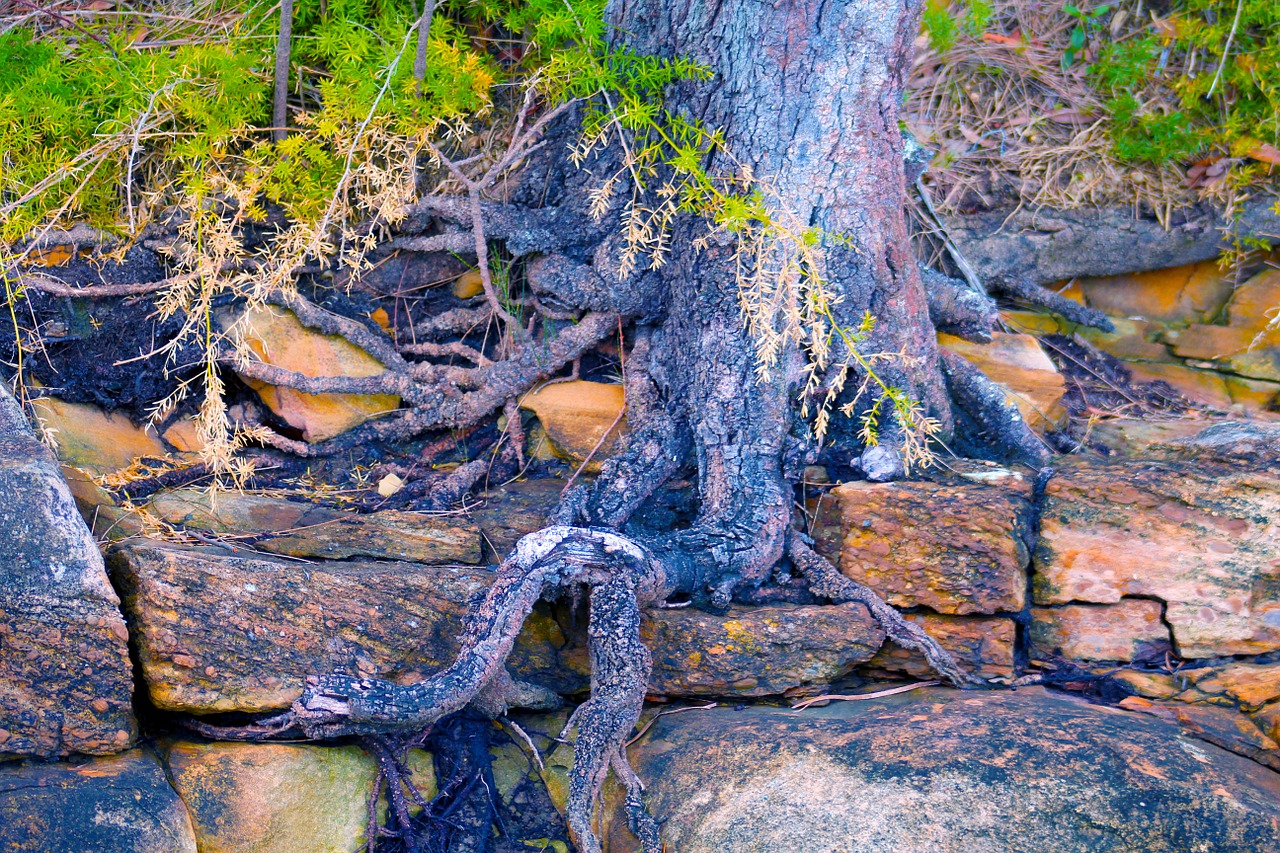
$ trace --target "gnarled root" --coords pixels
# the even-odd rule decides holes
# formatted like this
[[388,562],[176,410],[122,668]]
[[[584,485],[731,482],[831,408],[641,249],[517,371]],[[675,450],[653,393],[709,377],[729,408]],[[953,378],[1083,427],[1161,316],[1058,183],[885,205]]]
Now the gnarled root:
[[941,348],[939,352],[950,398],[963,417],[957,417],[957,441],[963,439],[1002,457],[1038,468],[1047,464],[1051,455],[1047,446],[1030,428],[1004,390],[993,382],[972,363],[960,355]]
[[815,552],[798,531],[792,531],[788,541],[788,552],[795,567],[800,571],[815,594],[839,602],[855,601],[864,604],[884,630],[888,639],[905,648],[920,651],[932,668],[953,685],[960,688],[982,686],[982,681],[964,671],[950,654],[917,625],[905,619],[900,613],[867,587],[844,576],[827,560]]
[[610,767],[617,769],[628,789],[628,814],[647,853],[662,853],[656,823],[644,810],[639,797],[639,780],[626,764],[625,743],[638,721],[651,668],[651,655],[639,638],[640,613],[633,576],[621,573],[591,590],[589,633],[592,676],[591,697],[575,711],[569,725],[577,724],[578,731],[566,815],[573,840],[582,853],[598,853],[602,849],[591,825],[595,803]]
[[496,582],[468,614],[458,659],[449,667],[426,681],[407,686],[345,676],[315,677],[289,712],[260,725],[275,732],[295,727],[312,739],[418,730],[467,705],[489,715],[499,715],[512,705],[543,707],[559,698],[534,686],[514,683],[504,667],[519,629],[542,594],[580,583],[591,587],[589,635],[592,670],[591,698],[576,710],[569,724],[578,728],[567,815],[574,841],[584,853],[597,853],[602,848],[591,826],[592,811],[610,766],[618,770],[628,788],[628,812],[647,853],[660,853],[657,826],[640,805],[638,779],[625,768],[624,744],[639,717],[652,659],[639,636],[640,606],[666,594],[664,568],[644,547],[610,530],[554,526],[524,537],[501,569]]

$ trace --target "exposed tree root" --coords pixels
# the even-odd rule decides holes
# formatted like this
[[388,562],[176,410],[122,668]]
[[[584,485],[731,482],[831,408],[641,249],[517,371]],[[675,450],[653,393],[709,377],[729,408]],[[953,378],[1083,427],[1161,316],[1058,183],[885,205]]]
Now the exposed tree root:
[[1002,458],[1041,468],[1047,463],[1051,453],[1046,445],[1027,425],[1014,403],[1007,398],[1006,392],[983,374],[976,366],[959,354],[943,349],[940,354],[951,399],[964,417],[957,418],[957,441],[965,444],[959,449],[981,454],[985,448]]
[[798,531],[792,531],[788,544],[790,557],[814,593],[837,602],[854,601],[864,604],[884,630],[888,638],[904,648],[920,651],[932,668],[956,687],[984,686],[984,682],[964,671],[949,653],[944,650],[919,626],[905,619],[900,613],[867,587],[844,576],[824,558],[817,554]]
[[[576,728],[575,761],[570,776],[567,816],[571,834],[581,851],[596,853],[601,849],[591,821],[607,772],[613,768],[627,789],[626,810],[630,824],[647,853],[661,853],[658,826],[642,805],[643,786],[626,763],[625,745],[638,720],[651,667],[650,655],[640,638],[640,607],[689,590],[686,577],[673,576],[647,545],[609,530],[554,526],[524,537],[499,572],[497,581],[468,614],[460,655],[451,666],[425,681],[408,686],[335,675],[309,679],[305,693],[288,712],[251,727],[225,730],[194,723],[203,734],[259,740],[294,729],[315,740],[355,735],[370,737],[420,730],[467,706],[496,717],[511,707],[547,707],[559,699],[547,691],[511,680],[504,663],[534,602],[580,584],[590,587],[590,620],[588,628],[592,674],[590,698],[576,709],[565,730]],[[921,651],[941,675],[960,687],[976,684],[938,644],[868,589],[843,577],[793,531],[787,544],[793,561],[816,593],[836,601],[856,601],[865,605],[896,643]]]
[[1103,331],[1114,331],[1114,324],[1101,311],[1085,306],[1061,296],[1053,291],[1021,279],[1009,277],[995,279],[992,284],[994,290],[1014,299],[1049,310],[1074,323],[1099,329]]

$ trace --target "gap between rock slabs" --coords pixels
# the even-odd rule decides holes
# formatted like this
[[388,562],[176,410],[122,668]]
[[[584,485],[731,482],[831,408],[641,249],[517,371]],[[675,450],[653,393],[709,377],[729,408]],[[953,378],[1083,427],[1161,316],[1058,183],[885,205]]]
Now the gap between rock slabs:
[[[689,581],[645,543],[611,530],[554,525],[523,537],[498,571],[495,583],[469,608],[456,661],[427,680],[406,686],[340,675],[310,676],[302,696],[285,712],[247,726],[221,727],[188,718],[187,727],[214,739],[264,740],[300,735],[313,741],[353,737],[370,739],[386,779],[397,773],[388,741],[426,731],[444,717],[465,710],[490,718],[502,717],[510,708],[545,709],[560,707],[561,698],[548,689],[514,680],[504,667],[520,627],[540,598],[586,587],[590,589],[588,634],[592,676],[590,697],[573,712],[561,736],[577,730],[565,817],[577,849],[593,853],[601,849],[592,820],[607,775],[611,769],[626,790],[627,822],[647,853],[662,853],[658,824],[643,806],[643,785],[627,763],[625,749],[641,716],[652,660],[640,637],[641,606],[691,591]],[[948,652],[869,589],[846,578],[810,547],[802,533],[793,530],[786,542],[791,561],[814,593],[834,601],[863,603],[882,627],[888,640],[921,652],[943,678],[960,688],[988,686],[962,670]],[[406,814],[395,818],[408,827]]]

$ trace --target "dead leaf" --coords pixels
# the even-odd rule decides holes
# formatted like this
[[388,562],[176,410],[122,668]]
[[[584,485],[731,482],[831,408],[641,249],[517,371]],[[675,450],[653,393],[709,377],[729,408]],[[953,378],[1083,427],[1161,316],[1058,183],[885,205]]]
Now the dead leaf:
[[1083,113],[1076,109],[1072,108],[1064,108],[1047,113],[1044,117],[1049,120],[1059,124],[1077,124],[1083,122],[1086,117]]
[[378,494],[383,497],[390,497],[399,491],[404,487],[404,481],[398,476],[394,474],[388,474],[379,480],[377,487]]
[[1021,38],[997,33],[984,33],[982,36],[983,40],[996,45],[1017,49],[1024,47]]
[[1249,150],[1247,156],[1255,160],[1273,165],[1280,165],[1280,149],[1272,145],[1266,143],[1262,143]]

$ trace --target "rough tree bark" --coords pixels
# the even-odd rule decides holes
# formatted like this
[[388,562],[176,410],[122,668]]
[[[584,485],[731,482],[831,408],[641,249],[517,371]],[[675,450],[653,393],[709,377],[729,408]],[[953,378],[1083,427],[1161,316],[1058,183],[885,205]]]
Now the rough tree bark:
[[[661,851],[657,824],[643,811],[640,783],[627,765],[622,748],[641,711],[650,658],[639,637],[640,606],[680,596],[714,609],[767,585],[801,583],[830,600],[864,602],[895,642],[921,650],[944,677],[961,686],[971,679],[922,631],[814,553],[794,522],[795,482],[817,449],[797,409],[804,360],[793,345],[767,379],[758,379],[756,345],[744,326],[731,243],[702,245],[708,226],[695,217],[676,220],[667,265],[623,281],[617,277],[617,219],[597,225],[584,215],[585,191],[599,175],[555,164],[521,206],[479,199],[424,199],[418,209],[466,230],[482,215],[487,236],[528,260],[528,285],[539,304],[586,315],[576,327],[541,321],[559,335],[549,345],[524,345],[543,375],[515,356],[470,373],[468,395],[451,397],[442,389],[464,373],[410,367],[361,387],[260,368],[257,378],[318,391],[385,390],[392,382],[411,405],[452,407],[459,419],[492,409],[615,328],[619,316],[637,323],[625,371],[630,439],[592,485],[571,490],[544,530],[522,539],[468,619],[462,654],[447,670],[411,687],[334,675],[314,678],[290,711],[253,729],[257,736],[294,729],[317,738],[417,730],[464,706],[494,714],[554,699],[543,690],[513,682],[503,666],[516,634],[537,598],[590,588],[591,695],[570,720],[578,732],[568,811],[570,830],[581,851],[601,849],[592,829],[592,806],[609,769],[624,782],[631,825],[647,851]],[[1001,393],[964,359],[940,359],[933,332],[944,325],[978,338],[989,335],[995,312],[989,300],[945,279],[925,285],[911,252],[905,219],[906,183],[898,118],[905,65],[919,24],[920,0],[614,0],[607,13],[617,44],[648,55],[692,57],[715,71],[713,80],[677,85],[670,103],[722,132],[736,162],[750,164],[778,209],[822,233],[826,278],[836,293],[837,322],[855,328],[867,310],[878,319],[866,351],[901,354],[879,366],[881,378],[908,391],[949,435],[960,429],[968,444],[1038,464],[1045,455]],[[688,529],[650,531],[624,528],[636,508],[690,459],[697,465],[699,513]],[[880,447],[863,448],[854,425],[835,429],[830,452],[879,476],[899,474],[892,425],[886,422]],[[470,235],[455,231],[415,239],[418,246],[465,248]],[[595,164],[617,166],[616,151]],[[440,415],[417,414],[419,428]]]

